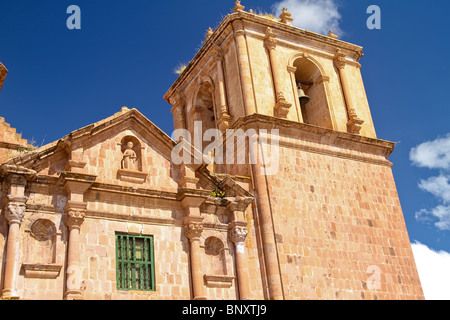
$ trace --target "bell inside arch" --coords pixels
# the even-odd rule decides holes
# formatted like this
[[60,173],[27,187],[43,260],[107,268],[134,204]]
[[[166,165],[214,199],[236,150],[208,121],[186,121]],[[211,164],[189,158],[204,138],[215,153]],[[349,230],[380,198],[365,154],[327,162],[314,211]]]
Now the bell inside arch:
[[298,83],[298,95],[300,102],[301,105],[307,104],[310,100],[310,97],[306,95],[300,83]]

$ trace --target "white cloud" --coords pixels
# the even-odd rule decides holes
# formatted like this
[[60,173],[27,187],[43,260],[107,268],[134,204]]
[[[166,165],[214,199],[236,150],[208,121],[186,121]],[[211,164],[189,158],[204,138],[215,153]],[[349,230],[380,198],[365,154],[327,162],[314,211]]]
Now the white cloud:
[[421,243],[416,241],[416,242],[412,244],[412,248],[421,282],[425,297],[428,300],[450,300],[450,253],[443,251],[438,252],[433,250]]
[[419,188],[423,190],[432,193],[436,197],[443,201],[445,203],[450,203],[450,188],[449,177],[442,174],[440,176],[428,178],[427,180],[421,180],[419,184]]
[[445,137],[423,143],[410,150],[410,159],[414,165],[431,169],[441,169],[440,176],[431,177],[425,180],[421,180],[418,184],[419,188],[432,194],[436,197],[441,204],[432,209],[422,209],[415,214],[416,220],[426,223],[437,220],[435,226],[441,230],[450,230],[450,175],[446,174],[446,171],[450,170],[450,132]]
[[421,167],[426,167],[432,169],[441,169],[450,170],[450,133],[443,138],[439,138],[433,141],[429,141],[421,144],[411,150],[410,155],[410,159],[414,165]]
[[450,206],[440,205],[430,210],[424,209],[419,210],[415,215],[416,220],[422,222],[429,223],[438,220],[435,224],[436,227],[441,230],[445,230],[450,231]]
[[327,34],[330,30],[338,36],[342,36],[343,32],[339,26],[339,22],[341,18],[336,1],[334,0],[283,0],[280,2],[275,3],[272,7],[272,12],[277,18],[281,13],[284,6],[292,14],[292,18],[294,18],[293,25],[297,27],[318,33]]

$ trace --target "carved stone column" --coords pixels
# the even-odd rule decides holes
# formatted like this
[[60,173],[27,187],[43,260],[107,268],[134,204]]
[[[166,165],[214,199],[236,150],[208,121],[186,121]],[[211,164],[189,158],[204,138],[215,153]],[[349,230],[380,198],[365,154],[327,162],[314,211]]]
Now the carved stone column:
[[19,267],[20,263],[19,258],[20,228],[21,223],[25,213],[27,197],[23,196],[13,196],[9,195],[8,198],[9,202],[6,207],[5,212],[5,216],[9,223],[9,227],[6,250],[4,281],[4,287],[2,293],[2,299],[18,299],[20,298],[17,292],[17,279],[19,271]]
[[231,241],[235,244],[236,264],[238,282],[239,294],[241,300],[249,300],[251,297],[250,290],[248,269],[247,256],[245,250],[245,245],[244,243],[248,233],[247,226],[246,222],[239,221],[235,221],[230,224],[229,236]]
[[189,239],[190,243],[190,256],[192,277],[193,293],[193,300],[206,300],[204,288],[203,272],[201,262],[200,241],[200,237],[203,231],[203,227],[202,223],[203,218],[199,216],[190,216],[185,219],[184,226],[185,235]]
[[245,115],[251,115],[257,112],[256,108],[253,89],[252,79],[249,60],[247,46],[244,29],[242,21],[237,20],[233,22],[233,27],[235,40],[237,51],[239,70],[244,102]]
[[25,191],[27,182],[36,179],[36,171],[24,167],[13,165],[2,165],[0,168],[0,176],[5,177],[7,189],[7,202],[4,211],[5,217],[9,224],[8,236],[7,237],[5,260],[4,279],[2,294],[2,299],[18,299],[20,298],[17,292],[17,280],[20,268],[20,226],[26,211],[26,203],[28,199],[25,195]]
[[225,89],[224,74],[223,65],[222,65],[224,57],[223,51],[220,47],[216,45],[213,49],[214,59],[217,65],[218,81],[220,112],[220,118],[217,123],[218,123],[220,130],[224,131],[229,128],[231,119],[230,113],[229,115],[226,99]]
[[362,127],[364,121],[359,118],[356,113],[355,108],[350,89],[349,84],[345,70],[346,63],[345,54],[340,51],[338,48],[334,58],[334,64],[339,71],[341,81],[341,85],[343,89],[348,115],[348,120],[347,125],[349,133],[359,134]]
[[67,276],[65,298],[68,300],[78,300],[82,299],[81,290],[81,279],[80,256],[80,243],[79,239],[81,226],[84,221],[86,213],[86,204],[68,201],[65,209],[66,213],[65,223],[69,230],[69,235],[67,259],[67,271],[66,269]]
[[248,206],[253,200],[253,198],[242,198],[238,197],[228,205],[228,209],[231,213],[231,222],[229,225],[229,239],[235,244],[236,266],[238,285],[239,295],[241,300],[247,300],[251,299],[248,269],[247,255],[245,249],[245,243],[244,243],[248,233],[247,227],[247,223],[245,220],[245,211]]
[[283,93],[281,89],[281,80],[280,71],[277,59],[276,52],[277,41],[276,40],[276,35],[272,31],[272,30],[269,26],[266,30],[266,35],[264,44],[269,52],[269,56],[273,77],[274,86],[276,97],[275,112],[277,116],[282,118],[286,118],[290,108],[291,104],[286,101]]
[[80,240],[79,242],[81,226],[85,219],[87,204],[84,200],[84,194],[89,188],[95,180],[97,176],[85,174],[69,172],[64,172],[61,176],[67,196],[68,201],[65,207],[65,223],[68,228],[69,234],[67,249],[66,289],[65,294],[65,299],[69,300],[82,299],[80,284],[81,284],[80,251]]

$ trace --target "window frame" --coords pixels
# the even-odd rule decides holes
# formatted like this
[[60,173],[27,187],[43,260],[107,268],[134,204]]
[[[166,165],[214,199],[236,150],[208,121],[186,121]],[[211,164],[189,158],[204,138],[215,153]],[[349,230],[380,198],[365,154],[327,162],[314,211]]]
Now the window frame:
[[[116,257],[116,287],[118,291],[143,291],[147,292],[156,291],[155,274],[154,245],[154,239],[153,235],[139,235],[117,232],[115,233]],[[142,259],[136,259],[136,240],[143,240],[143,245],[140,250]],[[132,271],[140,270],[139,275],[139,279],[136,278],[137,273]]]

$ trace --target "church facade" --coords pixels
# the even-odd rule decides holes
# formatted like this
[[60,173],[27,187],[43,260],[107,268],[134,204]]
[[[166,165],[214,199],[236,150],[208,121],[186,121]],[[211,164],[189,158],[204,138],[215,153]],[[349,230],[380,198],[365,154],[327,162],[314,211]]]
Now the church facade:
[[[1,293],[3,299],[193,299],[288,300],[311,299],[424,299],[388,156],[394,151],[394,143],[377,138],[360,72],[361,47],[340,40],[331,32],[327,37],[294,27],[290,13],[285,8],[278,19],[249,12],[237,1],[234,9],[215,30],[209,30],[203,46],[163,97],[172,106],[175,134],[173,139],[135,109],[124,108],[110,117],[70,133],[59,140],[35,150],[0,117],[0,239]],[[0,63],[0,89],[8,71]]]

